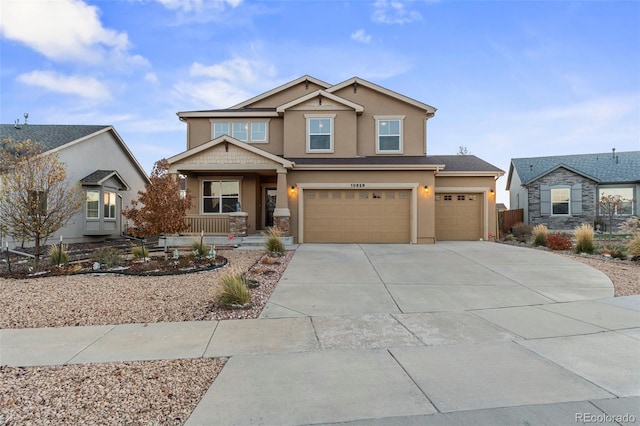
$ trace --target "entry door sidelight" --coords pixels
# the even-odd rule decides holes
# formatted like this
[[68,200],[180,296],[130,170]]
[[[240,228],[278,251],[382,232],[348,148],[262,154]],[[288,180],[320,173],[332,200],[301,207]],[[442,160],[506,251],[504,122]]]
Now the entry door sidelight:
[[265,228],[274,226],[273,214],[276,207],[276,202],[277,188],[265,188],[265,207],[264,226]]

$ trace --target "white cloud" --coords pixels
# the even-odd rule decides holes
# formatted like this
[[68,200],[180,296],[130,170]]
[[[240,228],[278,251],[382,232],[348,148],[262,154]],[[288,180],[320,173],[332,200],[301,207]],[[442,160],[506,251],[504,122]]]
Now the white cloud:
[[227,6],[233,8],[237,7],[244,0],[155,0],[168,9],[173,10],[180,10],[184,12],[199,12],[208,9],[224,10]]
[[422,20],[422,17],[420,13],[416,11],[408,10],[403,3],[397,0],[377,0],[374,4],[374,10],[372,18],[374,22],[389,24],[404,24]]
[[363,29],[359,29],[350,35],[352,40],[364,43],[369,43],[371,39],[371,36],[367,34],[365,30]]
[[128,52],[130,46],[127,34],[106,28],[100,23],[99,9],[80,0],[36,1],[2,0],[2,18],[0,22],[0,33],[6,38],[23,43],[51,60],[96,64],[120,59],[120,63],[133,64],[143,64],[147,61],[139,56],[131,56]]
[[32,86],[41,87],[53,92],[76,95],[93,100],[103,100],[111,98],[110,93],[104,84],[93,78],[63,75],[52,71],[40,71],[36,70],[31,72],[19,75],[16,79],[20,82]]
[[149,72],[144,75],[144,80],[148,82],[153,84],[157,84],[159,81],[159,80],[156,74],[152,72]]
[[243,101],[256,95],[261,91],[267,91],[281,83],[277,78],[277,72],[274,66],[261,60],[253,60],[237,57],[220,63],[211,65],[205,65],[197,62],[192,64],[189,73],[191,80],[187,81],[182,81],[174,85],[174,90],[177,95],[190,105],[188,109],[193,109],[194,105],[206,108],[225,108]]

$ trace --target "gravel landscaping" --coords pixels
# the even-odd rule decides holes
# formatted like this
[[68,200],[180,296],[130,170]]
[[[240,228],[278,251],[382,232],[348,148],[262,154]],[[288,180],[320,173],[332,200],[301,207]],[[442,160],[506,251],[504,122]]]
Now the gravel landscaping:
[[[32,279],[0,279],[0,328],[24,328],[226,319],[237,318],[257,318],[294,253],[289,252],[275,263],[262,263],[264,251],[220,250],[218,254],[227,258],[230,264],[217,270],[176,276],[133,277],[114,274],[60,276]],[[134,362],[23,368],[0,367],[0,425],[120,424],[135,425],[182,425],[224,365],[225,359],[190,359],[182,360]],[[567,253],[556,253],[587,264],[604,272],[614,283],[616,296],[640,294],[640,265],[636,262],[620,261],[597,256],[583,256]],[[249,271],[248,276],[261,284],[252,291],[252,305],[246,309],[226,309],[212,303],[222,276],[231,272],[234,268]]]

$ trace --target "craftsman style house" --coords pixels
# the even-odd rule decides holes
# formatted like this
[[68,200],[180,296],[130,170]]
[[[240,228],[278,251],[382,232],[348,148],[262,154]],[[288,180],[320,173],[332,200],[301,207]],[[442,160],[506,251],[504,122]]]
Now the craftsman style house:
[[138,198],[138,191],[144,190],[145,186],[149,181],[147,175],[115,129],[111,126],[89,125],[41,125],[16,123],[9,125],[0,125],[0,136],[4,149],[12,142],[29,140],[40,145],[45,151],[44,155],[55,153],[66,168],[67,178],[71,184],[79,183],[86,197],[85,205],[66,226],[60,229],[53,237],[63,236],[65,242],[71,243],[92,241],[121,236],[125,228],[121,214],[122,208],[131,204],[131,200]]
[[602,225],[602,212],[598,202],[604,195],[619,195],[624,202],[613,211],[616,225],[633,215],[638,215],[638,199],[640,195],[640,151],[622,152],[617,153],[615,151],[608,153],[586,154],[512,159],[507,180],[507,189],[510,194],[510,205],[512,209],[523,209],[524,222],[532,225],[545,224],[549,229],[570,230],[583,223],[593,225]]
[[505,172],[472,155],[427,156],[427,122],[436,112],[435,108],[362,79],[353,78],[336,85],[331,85],[310,76],[304,76],[227,109],[178,112],[179,118],[187,124],[187,150],[169,158],[171,172],[182,176],[195,201],[188,215],[191,233],[247,235],[275,225],[298,242],[369,242],[434,243],[439,240],[473,240],[486,239],[496,234],[495,181]]

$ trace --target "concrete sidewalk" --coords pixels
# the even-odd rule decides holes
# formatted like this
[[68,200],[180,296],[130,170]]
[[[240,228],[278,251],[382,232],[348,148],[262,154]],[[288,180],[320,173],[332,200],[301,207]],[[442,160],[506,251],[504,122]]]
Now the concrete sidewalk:
[[483,242],[463,242],[428,245],[300,245],[260,319],[14,330],[0,330],[0,365],[43,365],[201,357],[229,357],[227,364],[189,419],[188,425],[256,424],[277,425],[344,424],[419,425],[501,424],[561,425],[600,420],[600,424],[616,424],[609,420],[640,420],[640,295],[615,299],[609,278],[585,265],[546,252]]

